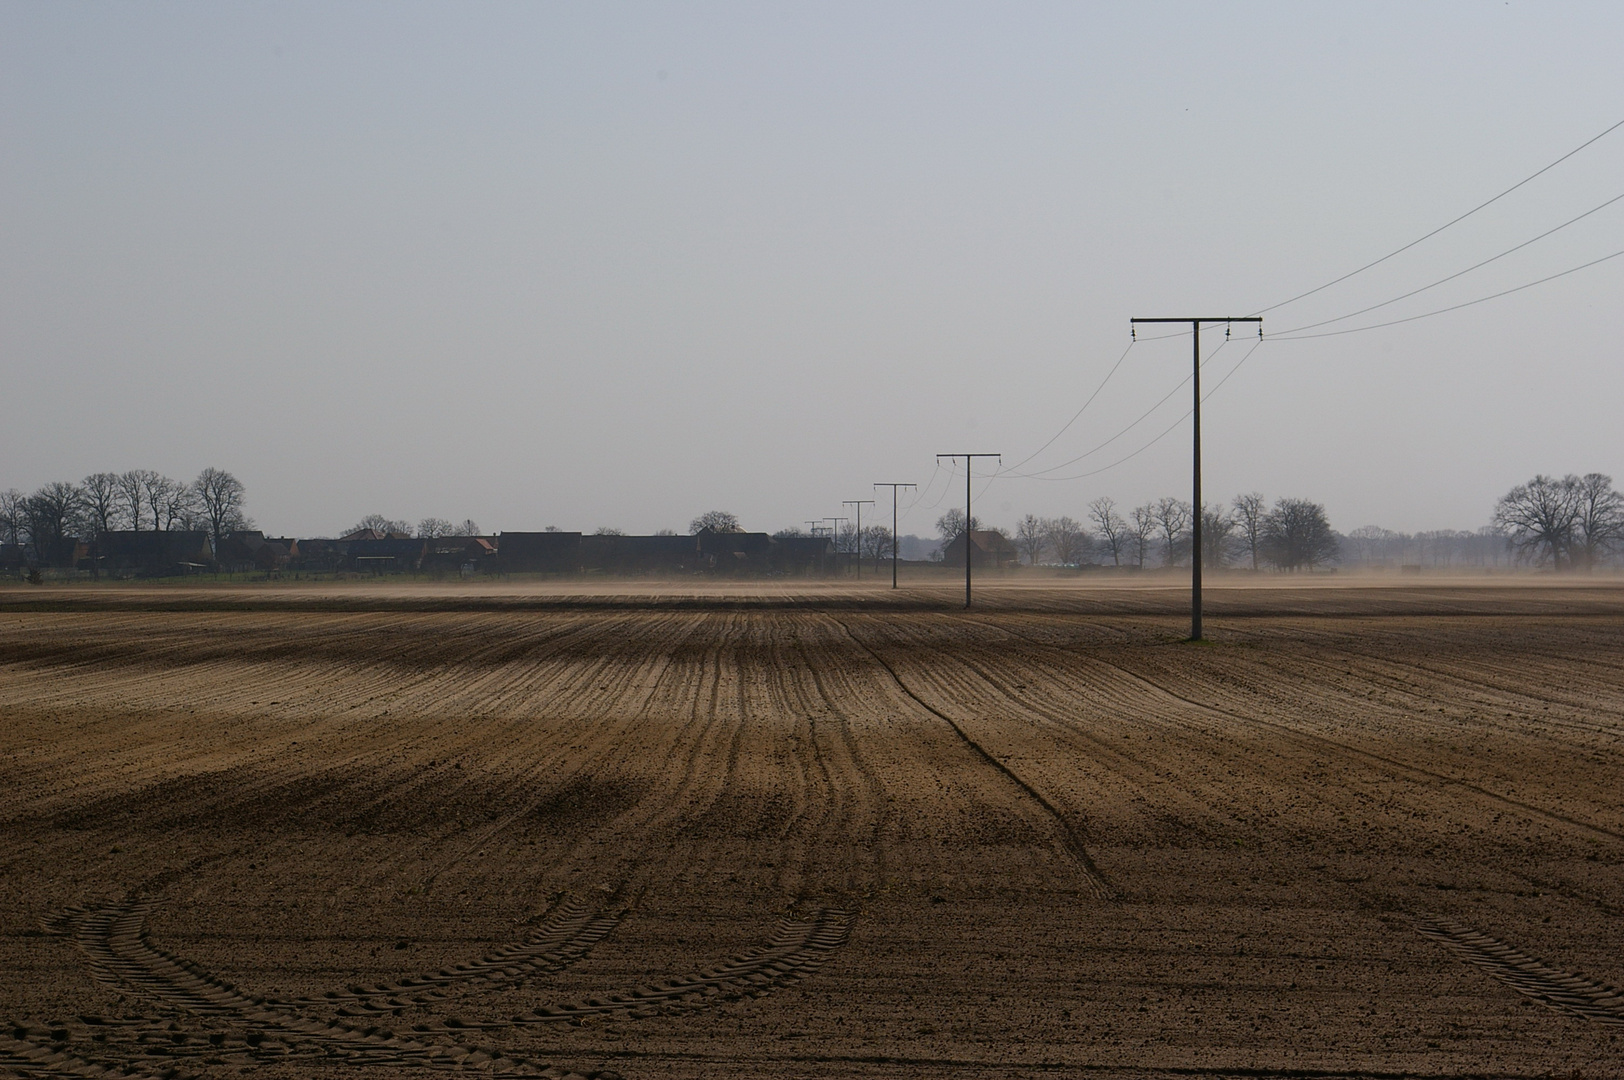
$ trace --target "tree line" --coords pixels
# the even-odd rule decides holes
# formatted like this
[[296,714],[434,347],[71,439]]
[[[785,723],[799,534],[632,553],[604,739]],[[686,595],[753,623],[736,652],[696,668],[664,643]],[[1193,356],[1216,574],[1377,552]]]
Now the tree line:
[[[1195,511],[1190,502],[1172,497],[1159,498],[1125,511],[1108,495],[1089,502],[1083,522],[1069,516],[1049,517],[1023,515],[1013,530],[991,529],[1008,539],[1030,564],[1079,565],[1092,562],[1137,568],[1189,565],[1194,537]],[[1271,508],[1261,493],[1238,495],[1231,504],[1204,504],[1201,519],[1203,565],[1216,568],[1240,563],[1254,569],[1306,570],[1337,560],[1341,538],[1332,528],[1322,505],[1303,498],[1279,498]],[[936,527],[945,548],[966,526],[964,511],[953,508],[937,520]],[[981,531],[982,524],[972,517],[968,528]]]
[[31,546],[37,560],[53,566],[70,561],[77,540],[95,540],[108,533],[120,531],[203,531],[209,533],[216,546],[227,533],[253,526],[244,509],[246,488],[231,473],[209,466],[190,482],[177,480],[150,469],[93,473],[78,483],[59,481],[47,483],[28,495],[14,489],[0,492],[0,544]]
[[[1305,570],[1338,562],[1355,565],[1420,564],[1498,564],[1501,558],[1560,571],[1598,568],[1624,551],[1624,497],[1605,473],[1539,475],[1498,499],[1489,525],[1474,531],[1441,530],[1409,534],[1366,525],[1343,535],[1332,529],[1322,504],[1299,498],[1278,498],[1271,507],[1260,492],[1240,494],[1228,504],[1205,504],[1201,512],[1203,566]],[[75,543],[118,531],[204,531],[217,549],[228,533],[254,527],[245,510],[245,487],[230,472],[210,466],[187,483],[148,469],[93,473],[77,483],[51,481],[28,495],[14,489],[0,492],[0,544],[31,547],[34,559],[49,566],[70,562]],[[1083,518],[1023,516],[1012,530],[991,526],[1030,562],[1073,566],[1093,562],[1132,567],[1189,565],[1195,512],[1190,502],[1166,496],[1123,511],[1110,496],[1090,501]],[[478,523],[430,517],[416,523],[371,513],[345,531],[426,538],[481,535]],[[858,531],[849,522],[828,533],[838,551],[877,561],[890,557],[898,541],[887,526],[873,525]],[[986,526],[954,507],[937,519],[936,528],[943,549],[967,528],[980,531]],[[691,521],[689,532],[741,530],[736,514],[710,510]],[[781,537],[809,535],[793,527],[774,534]]]

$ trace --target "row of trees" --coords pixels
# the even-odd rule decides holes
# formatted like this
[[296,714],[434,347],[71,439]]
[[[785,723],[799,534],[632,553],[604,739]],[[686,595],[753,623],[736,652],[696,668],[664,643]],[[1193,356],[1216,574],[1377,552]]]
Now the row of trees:
[[76,539],[95,539],[113,531],[141,531],[196,530],[209,532],[217,545],[225,533],[252,526],[245,512],[245,488],[231,473],[211,467],[203,470],[193,482],[183,482],[149,469],[94,473],[77,483],[60,481],[48,483],[28,495],[14,489],[0,492],[0,543],[31,546],[38,560],[56,565],[69,559]]
[[[1033,566],[1044,561],[1071,566],[1094,560],[1118,566],[1177,565],[1190,562],[1194,531],[1194,509],[1189,502],[1170,497],[1149,501],[1123,514],[1111,497],[1101,497],[1088,504],[1085,524],[1067,516],[1043,518],[1028,513],[1007,536]],[[1202,508],[1201,528],[1204,566],[1221,567],[1239,561],[1256,570],[1266,565],[1283,570],[1307,569],[1335,560],[1339,551],[1339,538],[1328,522],[1322,505],[1305,499],[1281,498],[1270,508],[1262,494],[1238,495],[1231,505],[1209,504]],[[966,526],[963,511],[952,510],[936,522],[945,547]],[[980,524],[971,518],[969,528],[980,530]]]
[[454,523],[446,519],[435,517],[422,518],[414,528],[409,521],[402,519],[392,519],[380,514],[368,514],[346,530],[343,536],[371,530],[387,536],[399,536],[429,539],[451,536],[481,536],[478,523],[471,519],[465,519],[460,523]]

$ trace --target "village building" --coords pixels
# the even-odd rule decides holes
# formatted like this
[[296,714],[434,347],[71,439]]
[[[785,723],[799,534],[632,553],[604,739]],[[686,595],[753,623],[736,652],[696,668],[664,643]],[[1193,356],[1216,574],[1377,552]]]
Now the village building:
[[209,535],[206,531],[183,530],[112,530],[102,534],[85,547],[84,554],[76,560],[76,565],[100,573],[124,573],[142,576],[172,576],[207,571],[214,563]]
[[972,530],[967,533],[962,532],[943,549],[942,561],[945,565],[963,566],[965,562],[965,543],[967,534],[971,545],[971,565],[973,569],[993,569],[1019,564],[1019,552],[1013,543],[1001,533],[990,530]]

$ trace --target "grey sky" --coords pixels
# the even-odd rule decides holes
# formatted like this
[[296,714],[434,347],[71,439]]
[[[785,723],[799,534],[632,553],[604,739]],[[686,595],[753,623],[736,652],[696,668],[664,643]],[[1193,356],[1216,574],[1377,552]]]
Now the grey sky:
[[[933,480],[902,529],[922,533],[955,499],[932,461],[938,450],[1002,451],[1012,465],[1054,435],[1124,351],[1130,315],[1246,314],[1340,275],[1474,206],[1624,117],[1624,7],[1515,4],[156,5],[6,4],[0,15],[0,487],[144,466],[187,477],[211,463],[240,475],[258,521],[274,531],[329,534],[363,515],[473,517],[489,528],[678,527],[713,506],[766,530],[833,513],[879,480]],[[1485,305],[1381,331],[1261,346],[1206,407],[1208,496],[1254,489],[1323,500],[1336,526],[1475,527],[1498,494],[1537,471],[1624,471],[1624,367],[1611,315],[1624,297],[1624,258]],[[1494,206],[1379,269],[1267,316],[1272,332],[1347,313],[1443,277],[1624,193],[1624,128]],[[1187,424],[1125,464],[1079,481],[996,480],[977,509],[1000,523],[1026,512],[1081,515],[1092,497],[1188,496]],[[1624,201],[1491,266],[1341,327],[1413,314],[1497,292],[1624,248]],[[1059,464],[1117,432],[1188,373],[1188,339],[1139,344],[1085,416],[1029,468]],[[1188,405],[1183,391],[1142,425],[1058,477],[1108,465],[1177,421]],[[1213,357],[1209,387],[1251,347],[1237,340]]]

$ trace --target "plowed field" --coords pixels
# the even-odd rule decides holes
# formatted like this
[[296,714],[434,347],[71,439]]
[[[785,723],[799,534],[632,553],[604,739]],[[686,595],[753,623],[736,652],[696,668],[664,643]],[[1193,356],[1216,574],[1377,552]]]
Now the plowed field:
[[1624,823],[1624,586],[1483,586],[1214,589],[1208,594],[1209,643],[1187,644],[1180,588],[989,587],[967,613],[949,588],[344,589],[0,590],[0,1074],[87,1075],[804,1077],[1624,1075]]

